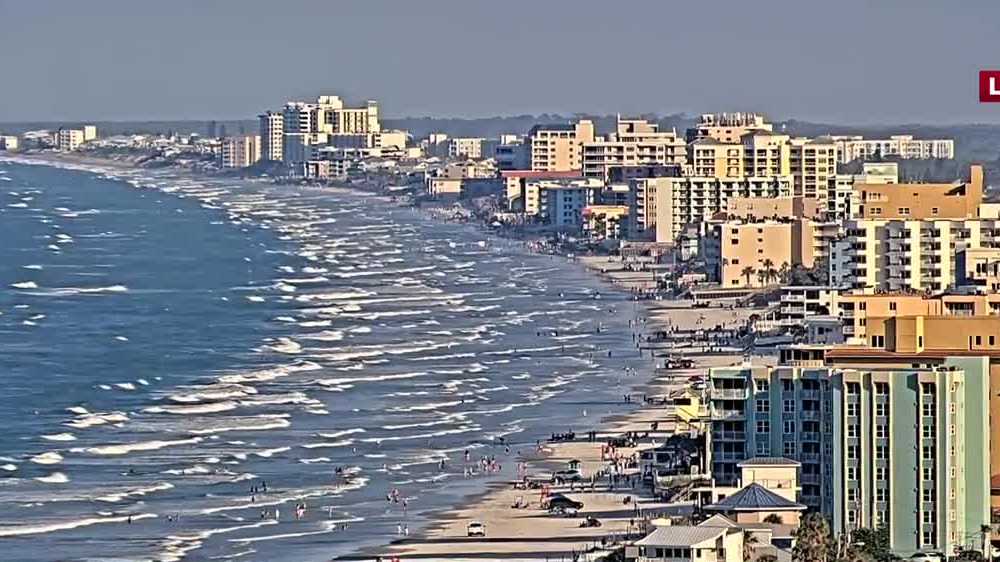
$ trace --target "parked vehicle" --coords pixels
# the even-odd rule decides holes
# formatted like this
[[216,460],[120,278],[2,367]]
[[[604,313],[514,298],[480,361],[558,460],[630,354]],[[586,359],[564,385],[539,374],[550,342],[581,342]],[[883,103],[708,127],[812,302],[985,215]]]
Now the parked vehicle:
[[467,536],[472,537],[478,536],[479,537],[486,537],[486,529],[485,524],[479,521],[471,521],[467,526]]

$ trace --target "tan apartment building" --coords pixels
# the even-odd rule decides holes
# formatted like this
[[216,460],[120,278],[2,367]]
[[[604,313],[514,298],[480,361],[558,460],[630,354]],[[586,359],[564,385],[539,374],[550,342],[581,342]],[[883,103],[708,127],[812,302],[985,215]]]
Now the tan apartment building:
[[595,131],[593,123],[588,120],[581,120],[576,123],[564,124],[536,125],[528,133],[529,159],[531,169],[537,171],[566,171],[582,169],[582,160],[583,144],[595,141]]
[[93,125],[85,125],[82,127],[83,135],[83,141],[87,142],[95,140],[98,138],[98,134],[97,127]]
[[806,218],[815,219],[820,218],[822,214],[819,204],[815,199],[799,197],[779,197],[765,198],[743,197],[732,197],[727,200],[724,211],[729,219],[756,220],[776,220],[786,218]]
[[675,242],[685,226],[705,221],[726,210],[729,199],[738,197],[749,198],[791,197],[792,178],[788,176],[741,178],[704,177],[676,177],[645,178],[642,180],[655,185],[655,219],[656,242],[670,244]]
[[773,131],[773,125],[767,122],[764,114],[756,113],[737,112],[733,113],[701,114],[698,124],[686,131],[686,139],[688,143],[703,138],[711,138],[726,143],[739,143],[744,134],[753,131]]
[[830,179],[836,176],[836,168],[837,160],[835,143],[829,138],[820,137],[815,139],[796,138],[790,140],[790,172],[795,181],[794,188],[794,195],[804,197],[821,199],[825,200]]
[[725,288],[738,288],[759,287],[777,284],[780,280],[779,272],[797,265],[812,267],[815,259],[815,248],[823,242],[815,239],[823,232],[808,218],[782,221],[710,221],[701,242],[701,255],[709,272],[713,272],[716,280]]
[[259,124],[259,133],[261,140],[261,156],[262,160],[280,162],[283,156],[284,117],[282,112],[268,111],[258,116]]
[[[965,282],[968,275],[990,258],[988,250],[1000,248],[1000,221],[995,204],[982,204],[983,175],[981,166],[972,166],[969,181],[946,184],[877,184],[859,183],[854,186],[860,218],[846,222],[844,234],[831,248],[830,279],[833,284],[858,289],[898,291],[903,289],[941,291]],[[958,261],[960,255],[970,258],[960,265]],[[962,253],[980,248],[983,252]]]
[[611,134],[608,139],[598,139],[583,144],[582,163],[583,176],[601,178],[607,182],[610,178],[612,168],[673,164],[682,165],[687,162],[686,143],[674,132],[660,132],[657,124],[640,119],[622,119],[618,117],[615,133]]
[[970,178],[968,182],[959,181],[948,183],[895,183],[891,184],[862,182],[854,184],[854,190],[859,201],[859,218],[881,220],[917,220],[962,219],[979,217],[979,210],[983,201],[984,177],[982,165],[973,165],[970,169]]
[[243,135],[245,136],[229,137],[223,139],[221,150],[221,167],[227,169],[244,168],[252,165],[256,163],[261,159],[262,149],[260,135]]
[[692,175],[731,178],[788,175],[793,177],[793,194],[802,197],[816,198],[825,201],[828,197],[830,179],[836,176],[836,145],[828,138],[794,138],[767,130],[749,130],[736,140],[722,134],[720,138],[706,136],[694,140],[689,146],[689,163]]
[[11,151],[16,151],[19,146],[19,140],[17,136],[9,135],[0,135],[0,150]]
[[895,317],[920,316],[952,316],[962,318],[973,316],[991,316],[1000,318],[1000,294],[969,295],[963,294],[943,294],[933,295],[910,293],[844,293],[838,298],[836,315],[841,318],[845,337],[849,343],[866,344],[869,340],[869,324]]

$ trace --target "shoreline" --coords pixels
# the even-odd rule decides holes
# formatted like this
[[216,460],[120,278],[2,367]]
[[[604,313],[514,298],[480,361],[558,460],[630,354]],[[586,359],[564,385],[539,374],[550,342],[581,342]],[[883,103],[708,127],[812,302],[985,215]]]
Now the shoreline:
[[[576,518],[549,517],[539,504],[538,491],[513,489],[513,481],[491,483],[485,492],[464,498],[464,505],[440,510],[431,516],[432,522],[409,538],[393,540],[383,548],[365,548],[352,555],[335,558],[347,561],[369,561],[394,559],[471,561],[492,560],[591,560],[610,554],[613,550],[601,548],[604,543],[620,546],[619,538],[631,533],[636,539],[644,534],[647,521],[658,516],[680,515],[690,510],[690,504],[667,504],[657,501],[645,486],[608,489],[602,484],[590,492],[578,491],[568,486],[552,486],[553,491],[563,493],[586,504]],[[629,432],[652,433],[654,440],[680,431],[679,424],[668,420],[666,407],[649,402],[628,411],[606,414],[593,421],[581,416],[579,434],[596,430],[597,438],[593,441],[543,442],[544,452],[518,456],[515,460],[526,463],[528,474],[549,473],[564,468],[568,460],[581,460],[585,477],[606,465],[600,450],[605,439]],[[742,322],[752,309],[697,309],[680,306],[684,301],[670,300],[634,300],[640,316],[646,320],[643,326],[644,333],[675,328],[687,330],[714,323]],[[628,384],[630,394],[649,396],[664,395],[685,387],[687,378],[710,367],[729,365],[743,361],[742,353],[702,353],[687,354],[696,361],[694,367],[680,374],[652,366],[648,375]],[[604,256],[575,258],[584,268],[612,290],[628,294],[633,287],[642,290],[649,272],[601,271],[608,258]],[[470,521],[484,522],[488,533],[484,539],[466,537],[465,526]],[[602,522],[598,528],[580,528],[580,524],[590,514]],[[527,498],[528,509],[514,508],[520,497]],[[621,448],[624,457],[635,453],[637,448]],[[658,423],[658,431],[651,432],[652,422]],[[651,352],[656,348],[650,345],[642,348]],[[648,440],[638,447],[651,445]]]
[[[511,507],[518,495],[529,496],[530,491],[514,492],[509,482],[493,480],[484,484],[484,490],[457,497],[454,506],[429,510],[421,514],[426,523],[410,538],[390,540],[386,546],[362,549],[358,554],[337,558],[344,560],[372,560],[379,556],[460,560],[464,554],[471,560],[498,554],[504,558],[555,556],[578,552],[607,538],[633,529],[627,509],[621,509],[625,495],[637,498],[646,512],[668,510],[669,506],[658,504],[640,490],[594,492],[582,514],[601,512],[611,514],[597,530],[578,528],[579,519],[539,517],[538,510],[525,510],[527,517],[511,517]],[[573,441],[547,444],[544,450],[517,458],[527,463],[529,472],[559,470],[569,458],[583,461],[585,475],[603,466],[598,439],[594,442]],[[707,310],[676,307],[681,301],[632,300],[634,310],[618,312],[645,319],[641,330],[645,333],[677,327],[693,330]],[[596,430],[602,438],[628,431],[648,431],[652,421],[659,421],[665,414],[663,407],[644,404],[640,408],[605,414],[595,421],[588,419],[585,412],[578,420],[578,428]],[[630,296],[629,289],[634,285],[644,289],[652,276],[649,272],[602,271],[610,259],[606,256],[583,256],[571,258],[557,251],[549,254],[577,264],[611,290]],[[31,154],[14,157],[44,165],[67,164],[139,171],[147,168],[113,160],[62,154]],[[653,394],[679,388],[660,373],[653,364],[648,374],[623,378],[623,389],[633,394]],[[487,522],[488,540],[454,540],[464,534],[465,524],[469,519]],[[712,364],[730,364],[738,355],[706,356],[699,360],[696,370]],[[355,186],[330,187],[356,191],[375,197],[380,195]],[[484,234],[515,242],[526,242],[483,229]],[[205,175],[188,169],[156,168],[196,176]],[[436,221],[443,219],[423,211],[424,216]],[[503,520],[515,519],[505,531]],[[499,546],[501,552],[493,553],[487,549]],[[707,311],[711,316],[723,310],[712,309]],[[469,226],[481,226],[470,220]],[[328,188],[315,186],[318,191]]]

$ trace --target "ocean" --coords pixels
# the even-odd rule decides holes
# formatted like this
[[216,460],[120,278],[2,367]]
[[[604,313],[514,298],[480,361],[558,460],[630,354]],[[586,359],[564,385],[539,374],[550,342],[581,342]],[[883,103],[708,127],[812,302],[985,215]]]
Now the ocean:
[[[517,453],[556,432],[589,430],[601,415],[623,412],[622,396],[648,363],[638,356],[629,327],[637,306],[567,259],[529,253],[518,242],[491,237],[473,226],[438,222],[417,211],[362,192],[190,176],[174,171],[124,170],[0,161],[0,403],[0,541],[3,560],[328,560],[393,541],[401,524],[416,534],[435,511],[455,505],[495,480],[512,478]],[[496,457],[500,472],[467,476],[483,456]]]

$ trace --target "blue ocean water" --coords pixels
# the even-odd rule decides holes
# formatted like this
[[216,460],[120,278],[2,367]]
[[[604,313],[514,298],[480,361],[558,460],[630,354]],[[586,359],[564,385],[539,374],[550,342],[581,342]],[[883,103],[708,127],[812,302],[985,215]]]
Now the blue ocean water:
[[[0,161],[0,369],[5,385],[0,398],[0,510],[0,540],[8,560],[327,560],[391,540],[401,522],[415,531],[427,522],[427,511],[453,505],[491,480],[510,477],[514,453],[555,431],[581,430],[584,410],[592,418],[621,409],[625,367],[642,368],[627,326],[635,304],[603,287],[574,263],[528,253],[516,242],[492,239],[469,226],[439,223],[380,198],[350,191],[198,178],[171,172],[60,168]],[[464,473],[481,455],[496,455],[504,473],[466,478]],[[408,507],[385,500],[395,488]],[[510,455],[496,441],[502,437],[513,445]]]

